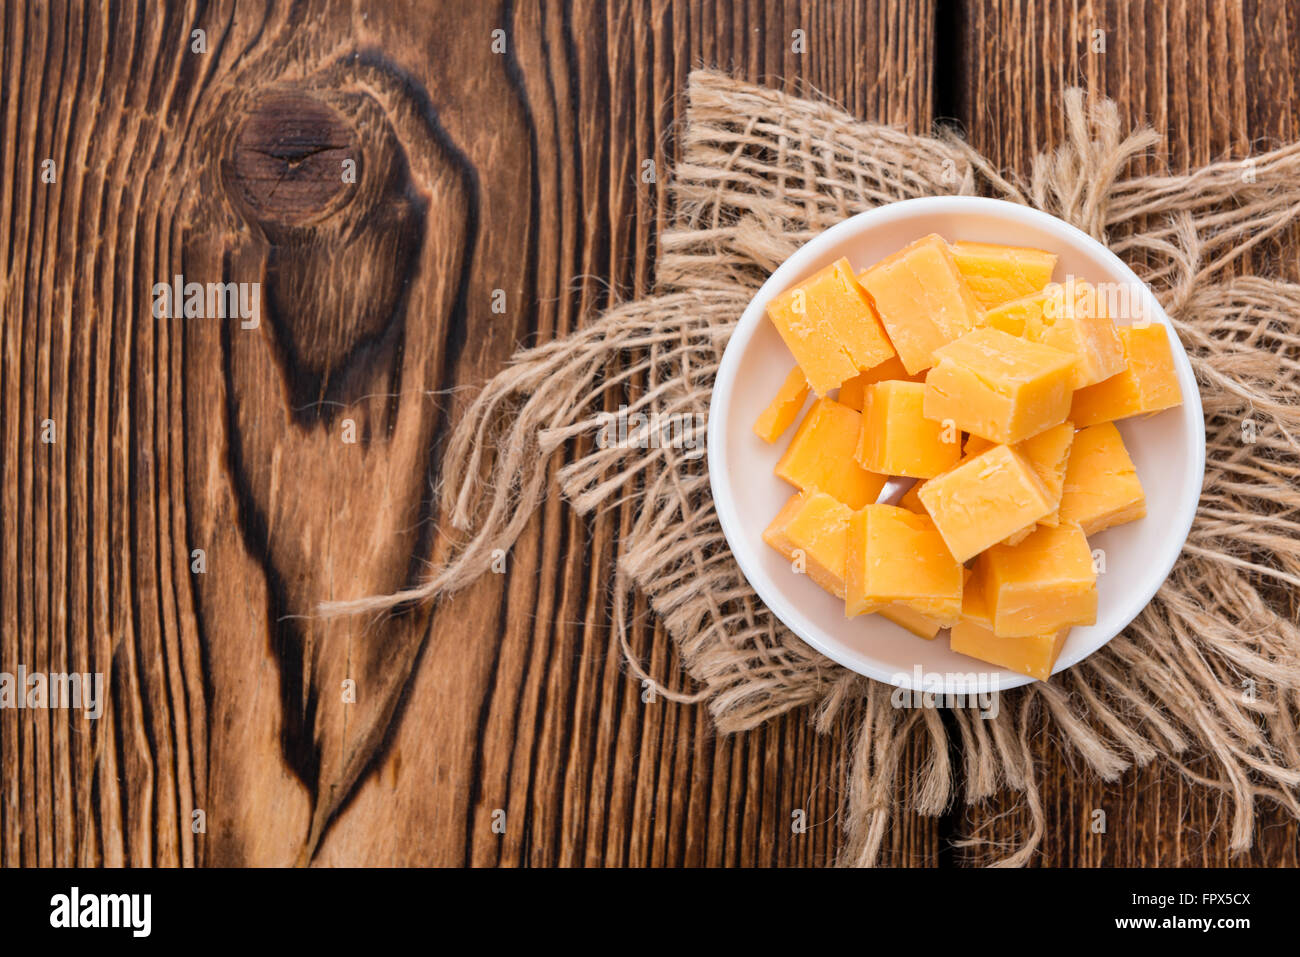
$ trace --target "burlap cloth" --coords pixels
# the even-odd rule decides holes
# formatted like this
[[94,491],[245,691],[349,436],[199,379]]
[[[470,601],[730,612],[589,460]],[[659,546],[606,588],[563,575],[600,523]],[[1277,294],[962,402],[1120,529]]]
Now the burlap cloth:
[[[1050,732],[1105,781],[1159,758],[1223,797],[1230,848],[1241,852],[1252,845],[1257,801],[1271,801],[1300,817],[1300,642],[1294,589],[1300,585],[1300,285],[1242,274],[1249,262],[1268,262],[1300,210],[1300,143],[1244,161],[1216,163],[1183,175],[1136,175],[1133,160],[1160,145],[1150,129],[1123,134],[1112,102],[1087,107],[1080,90],[1065,96],[1066,142],[1054,154],[1038,156],[1027,182],[1002,174],[956,137],[929,138],[861,122],[829,105],[699,71],[691,73],[680,159],[669,187],[675,218],[661,237],[654,295],[618,305],[567,338],[521,352],[485,387],[453,430],[442,463],[441,516],[463,534],[418,589],[329,607],[331,613],[374,610],[451,593],[488,571],[496,549],[509,549],[548,492],[549,462],[564,453],[558,488],[580,514],[632,502],[635,518],[619,539],[612,625],[636,677],[648,679],[627,644],[629,591],[639,589],[662,620],[697,691],[660,690],[673,700],[706,702],[720,732],[742,732],[790,709],[808,707],[818,730],[848,721],[853,750],[840,862],[874,864],[897,802],[921,814],[942,814],[957,794],[973,804],[1006,787],[1023,796],[1032,826],[999,862],[1016,866],[1033,859],[1045,820],[1030,739]],[[707,412],[716,367],[738,318],[765,277],[806,240],[856,212],[896,200],[955,193],[995,196],[1047,210],[1105,242],[1154,286],[1190,356],[1202,391],[1208,437],[1207,472],[1196,521],[1178,564],[1149,607],[1103,650],[1048,682],[1005,693],[996,719],[983,721],[974,710],[895,709],[889,687],[858,676],[821,657],[778,622],[742,578],[713,511],[705,459],[687,447],[600,447],[594,439],[612,409],[676,415]],[[899,774],[900,756],[918,735],[926,756],[920,773]],[[704,441],[703,415],[684,445]],[[960,767],[950,766],[950,736],[955,735]]]

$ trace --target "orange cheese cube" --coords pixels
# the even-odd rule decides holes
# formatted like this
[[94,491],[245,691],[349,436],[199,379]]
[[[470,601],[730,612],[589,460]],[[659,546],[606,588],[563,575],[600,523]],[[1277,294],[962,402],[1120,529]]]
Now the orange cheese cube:
[[773,443],[790,426],[797,416],[807,396],[809,389],[806,379],[800,367],[796,364],[791,370],[773,400],[755,422],[753,428],[754,432],[766,442]]
[[982,563],[977,562],[969,571],[963,591],[962,621],[970,621],[989,629],[992,629],[992,615],[987,600],[985,574],[986,570]]
[[955,465],[960,457],[960,433],[952,426],[946,427],[922,415],[925,385],[919,382],[885,381],[868,386],[862,416],[861,438],[856,451],[856,458],[863,468],[875,473],[929,479]]
[[1152,413],[1180,405],[1182,398],[1166,329],[1162,324],[1153,323],[1149,325],[1120,327],[1117,331],[1124,353],[1125,366],[1119,373],[1075,393],[1069,418],[1080,428],[1140,414]]
[[1027,316],[1023,335],[1030,340],[1059,349],[1075,356],[1073,388],[1078,389],[1100,382],[1121,371],[1125,366],[1123,348],[1115,328],[1096,289],[1089,283],[1070,280],[1065,285],[1055,284],[1044,301],[1042,311]]
[[1036,249],[985,243],[958,241],[951,246],[953,258],[964,280],[981,306],[987,309],[1025,296],[1042,289],[1050,280],[1058,259],[1056,254]]
[[862,468],[854,458],[861,427],[861,414],[831,399],[821,398],[811,406],[774,470],[776,475],[803,491],[822,490],[854,509],[875,502],[888,477],[874,474]]
[[847,259],[840,259],[769,302],[767,307],[768,315],[797,361],[812,389],[821,397],[861,371],[877,366],[893,355],[894,351],[869,300],[855,278]]
[[999,543],[1010,546],[1018,544],[1028,537],[1038,526],[1039,523],[1032,523],[1008,536]]
[[999,637],[991,631],[971,621],[962,621],[952,627],[950,634],[950,647],[952,651],[1044,681],[1048,680],[1069,634],[1069,628],[1063,628],[1054,633],[1022,637]]
[[904,508],[917,514],[928,515],[919,497],[920,488],[925,484],[925,480],[918,480],[903,494],[898,503],[900,507]]
[[1113,423],[1105,422],[1079,431],[1074,437],[1074,445],[1065,475],[1064,490],[1060,505],[1060,521],[1078,523],[1086,535],[1090,536],[1107,528],[1141,518],[1146,514],[1144,493],[1134,465],[1128,454],[1119,431]]
[[915,376],[909,376],[900,359],[896,355],[877,366],[861,373],[841,385],[837,401],[860,411],[862,410],[867,386],[878,382],[894,380],[923,381],[925,373],[919,373]]
[[[1012,448],[1022,455],[1042,482],[1050,500],[1058,506],[1062,497],[1068,461],[1075,436],[1073,423],[1065,422],[1017,444]],[[969,456],[978,454],[992,447],[993,443],[972,434],[967,440],[964,449],[965,455]],[[1037,521],[1041,524],[1053,526],[1059,523],[1058,513],[1056,509],[1047,516]]]
[[1069,628],[1063,628],[1054,633],[1025,637],[1000,637],[992,631],[993,623],[985,592],[985,584],[979,570],[968,580],[963,596],[962,620],[951,627],[950,638],[950,650],[1043,680],[1048,679],[1068,635]]
[[805,574],[824,590],[841,599],[845,596],[845,565],[848,524],[853,511],[824,492],[793,495],[764,534],[764,539],[794,563],[795,568]]
[[918,496],[954,558],[962,563],[1049,514],[1056,507],[1029,463],[1009,446],[998,445],[965,461],[942,475],[928,480],[920,490]]
[[942,422],[949,419],[959,428],[998,443],[1014,444],[1065,421],[1070,410],[1075,359],[1071,354],[990,328],[980,328],[935,351],[936,363],[925,379],[924,416]]
[[964,620],[951,627],[950,646],[952,651],[1044,681],[1048,680],[1068,636],[1070,628],[1064,628],[1055,633],[1023,637],[1001,637],[973,621]]
[[914,610],[936,618],[954,620],[960,615],[963,569],[951,555],[930,519],[891,505],[869,505],[853,514],[849,522],[846,567],[846,615],[850,617],[895,603],[904,603]]
[[796,492],[786,502],[778,514],[765,530],[762,537],[766,544],[773,548],[788,559],[793,560],[793,552],[795,547],[786,533],[786,529],[790,522],[802,507],[807,497],[806,493]]
[[911,633],[928,640],[935,638],[940,630],[951,623],[943,619],[922,613],[904,604],[894,603],[880,608],[877,612],[880,616],[898,625]]
[[1001,330],[1015,336],[1023,336],[1030,320],[1041,319],[1048,299],[1052,297],[1053,289],[1046,288],[1017,299],[1006,302],[988,309],[984,314],[984,326]]
[[915,374],[931,366],[934,350],[977,327],[980,321],[980,305],[963,280],[947,244],[940,236],[933,234],[916,241],[878,263],[859,276],[859,280],[870,296],[893,345],[908,373]]
[[1054,633],[1067,626],[1092,624],[1096,621],[1097,603],[1096,575],[1086,537],[1078,525],[1062,524],[1056,527],[1040,527],[1017,546],[995,545],[979,556],[976,564],[977,574],[983,576],[984,587],[992,618],[993,632],[1000,637],[1029,637]]

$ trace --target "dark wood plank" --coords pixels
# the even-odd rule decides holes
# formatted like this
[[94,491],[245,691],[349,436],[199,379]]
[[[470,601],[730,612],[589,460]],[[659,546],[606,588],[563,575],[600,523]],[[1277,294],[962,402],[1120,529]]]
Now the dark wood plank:
[[[1084,86],[1091,95],[1114,98],[1124,123],[1148,123],[1166,137],[1166,155],[1153,158],[1178,170],[1279,145],[1300,135],[1300,93],[1296,80],[1297,50],[1300,43],[1300,3],[1270,0],[1237,4],[1206,2],[1073,2],[1062,0],[1025,4],[1009,0],[974,0],[965,4],[958,28],[962,76],[942,98],[939,110],[959,120],[975,148],[1027,175],[1033,153],[1059,144],[1063,135],[1062,93],[1070,86]],[[1111,786],[1076,773],[1071,759],[1046,740],[1033,744],[1044,782],[1054,782],[1044,794],[1046,825],[1041,864],[1078,866],[1136,866],[1223,865],[1296,866],[1300,835],[1295,821],[1273,807],[1259,806],[1256,847],[1246,856],[1230,856],[1222,830],[1224,809],[1217,798],[1189,785],[1174,768],[1154,767],[1130,772]],[[958,838],[977,832],[994,841],[1014,840],[1028,825],[1028,814],[1004,796],[963,816],[956,829]],[[1109,824],[1105,835],[1089,833],[1090,814],[1097,808],[1105,810]],[[1093,50],[1094,30],[1104,31],[1105,52]]]
[[[825,864],[838,844],[834,818],[842,789],[841,736],[817,736],[798,713],[748,735],[718,739],[701,709],[641,701],[641,688],[625,676],[607,624],[614,530],[629,519],[626,510],[583,523],[554,501],[515,549],[497,621],[472,619],[464,604],[500,587],[488,580],[436,613],[428,657],[444,661],[476,639],[489,646],[500,630],[492,669],[471,686],[437,689],[437,667],[422,666],[377,784],[363,787],[322,848],[321,862],[340,863],[365,855],[408,862],[458,860],[478,864]],[[864,100],[858,77],[892,76],[876,31],[890,21],[924,64],[929,26],[902,5],[663,4],[539,9],[525,3],[513,11],[511,35],[526,121],[499,138],[534,143],[540,228],[536,336],[556,335],[608,301],[610,286],[621,296],[643,293],[653,276],[653,237],[669,214],[662,191],[639,183],[640,162],[652,157],[661,172],[673,154],[687,71],[698,63],[724,66],[795,89],[808,81],[847,101],[857,97],[862,114],[923,128],[930,123],[922,73],[910,61],[909,100],[898,83],[880,81]],[[638,605],[632,640],[655,674],[677,687],[675,659]],[[473,764],[472,778],[462,781],[455,811],[444,794],[413,795],[397,815],[383,811],[406,782],[461,775]],[[898,860],[933,858],[935,823],[904,820],[892,852]],[[439,742],[450,714],[469,711],[456,729],[473,736],[474,753],[451,758]],[[804,807],[817,826],[802,836],[791,833],[790,811]],[[810,49],[802,58],[789,53],[790,32],[803,26]],[[506,834],[492,832],[492,814],[506,811]],[[437,100],[449,78],[437,77],[431,93]],[[484,69],[480,50],[464,69]],[[848,49],[853,59],[842,67],[833,59]]]

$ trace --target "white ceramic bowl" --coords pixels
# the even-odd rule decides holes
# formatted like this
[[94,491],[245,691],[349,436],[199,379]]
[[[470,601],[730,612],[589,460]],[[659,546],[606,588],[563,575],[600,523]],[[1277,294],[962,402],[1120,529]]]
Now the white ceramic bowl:
[[[941,197],[903,201],[855,215],[808,242],[770,276],[746,309],[726,349],[713,389],[708,422],[708,458],[712,490],[722,528],[745,577],[776,616],[811,646],[848,669],[897,686],[917,690],[972,691],[972,674],[980,689],[1016,687],[1033,679],[951,651],[945,632],[928,642],[875,615],[846,620],[841,604],[804,576],[793,573],[788,562],[762,541],[762,532],[794,490],[772,473],[795,427],[770,446],[753,434],[752,424],[776,391],[794,360],[764,312],[769,299],[843,255],[859,271],[925,234],[937,233],[950,240],[969,240],[1037,247],[1059,254],[1055,280],[1071,275],[1094,282],[1127,283],[1139,290],[1146,319],[1170,325],[1153,294],[1120,259],[1083,232],[1046,213],[998,200],[970,197]],[[1190,364],[1172,328],[1169,336],[1183,398],[1182,406],[1151,416],[1117,422],[1146,492],[1148,516],[1091,537],[1090,546],[1105,551],[1105,572],[1099,576],[1099,610],[1095,626],[1073,628],[1054,669],[1058,673],[1096,651],[1118,633],[1146,606],[1172,568],[1192,524],[1204,477],[1205,437],[1201,401]],[[880,500],[893,500],[909,480],[887,486]]]

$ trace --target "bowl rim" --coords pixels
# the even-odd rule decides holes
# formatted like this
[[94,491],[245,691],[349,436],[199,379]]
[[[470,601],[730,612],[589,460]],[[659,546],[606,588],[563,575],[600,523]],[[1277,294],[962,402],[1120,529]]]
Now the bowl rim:
[[[971,196],[940,196],[901,200],[857,213],[825,230],[803,244],[772,272],[748,303],[726,345],[711,392],[706,436],[710,492],[727,544],[747,583],[775,616],[805,643],[835,662],[855,672],[899,688],[914,691],[936,691],[926,678],[921,687],[913,680],[923,668],[907,673],[876,668],[851,658],[836,642],[824,640],[816,628],[807,627],[797,609],[778,594],[766,594],[756,556],[746,553],[737,506],[716,477],[727,473],[728,465],[725,437],[720,433],[722,416],[714,414],[731,396],[743,353],[766,316],[766,302],[807,273],[809,263],[860,232],[920,215],[977,213],[1034,225],[1060,234],[1104,260],[1118,277],[1142,290],[1144,313],[1167,328],[1171,341],[1171,352],[1182,389],[1185,413],[1196,423],[1190,467],[1184,477],[1180,509],[1166,542],[1177,542],[1160,554],[1159,571],[1138,601],[1129,595],[1129,610],[1115,631],[1092,647],[1069,659],[1062,655],[1053,668],[1053,676],[1097,652],[1127,628],[1155,596],[1181,555],[1198,509],[1204,478],[1206,447],[1203,409],[1194,371],[1172,323],[1153,291],[1109,248],[1070,223],[1036,208],[1000,199]],[[985,672],[997,676],[995,688],[1005,690],[1033,682],[1034,678],[1003,668]],[[945,685],[945,693],[969,691],[961,686]]]

